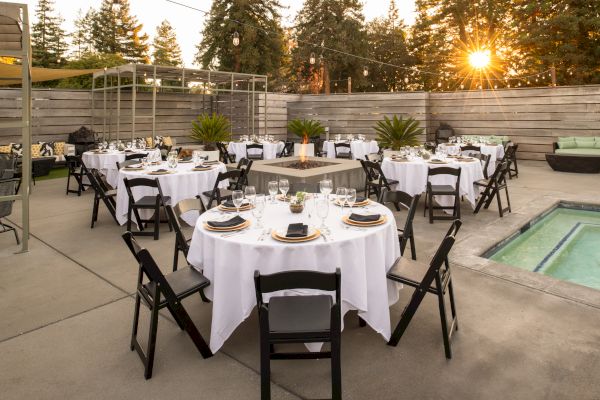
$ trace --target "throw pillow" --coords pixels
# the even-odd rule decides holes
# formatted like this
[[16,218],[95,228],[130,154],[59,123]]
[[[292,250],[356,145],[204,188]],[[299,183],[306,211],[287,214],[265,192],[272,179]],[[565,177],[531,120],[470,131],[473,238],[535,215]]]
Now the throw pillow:
[[577,145],[577,148],[594,148],[595,144],[595,141],[593,137],[578,137],[574,139]]
[[41,145],[39,144],[32,144],[31,147],[31,157],[34,158],[38,158],[40,157]]
[[563,138],[559,138],[558,141],[558,145],[559,149],[573,149],[577,147],[577,145],[574,138],[572,137],[567,137]]
[[54,155],[54,152],[53,143],[47,142],[38,142],[41,147],[40,152],[40,156],[45,157],[49,157]]
[[60,156],[65,154],[64,153],[65,142],[54,142],[53,145],[54,155]]
[[18,157],[21,157],[23,151],[22,144],[16,143],[11,143],[11,154],[12,154]]
[[170,136],[164,136],[163,139],[164,146],[172,147],[173,145],[172,140]]
[[4,145],[0,146],[0,154],[10,154],[11,152],[11,144],[7,144],[9,145]]
[[165,147],[164,139],[163,136],[155,136],[154,141],[154,147],[157,148],[161,148]]
[[146,137],[146,147],[148,148],[152,148],[153,146],[153,142],[152,137]]

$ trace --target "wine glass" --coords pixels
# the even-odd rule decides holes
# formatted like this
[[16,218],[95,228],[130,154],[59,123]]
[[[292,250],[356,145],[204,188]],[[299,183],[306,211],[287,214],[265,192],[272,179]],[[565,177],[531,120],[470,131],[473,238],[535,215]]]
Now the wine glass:
[[346,201],[348,204],[350,208],[350,214],[352,214],[352,209],[356,202],[357,195],[356,193],[356,189],[352,188],[348,188],[346,194]]
[[320,192],[328,198],[333,189],[333,184],[331,179],[326,179],[321,181],[320,182]]
[[128,141],[126,144],[126,148],[129,150],[131,150],[133,145],[132,142]]
[[287,179],[280,179],[279,182],[279,191],[282,193],[284,200],[285,201],[287,193],[288,192],[290,187],[289,182]]
[[329,202],[326,196],[322,196],[315,200],[317,215],[321,220],[321,226],[318,228],[326,233],[329,229],[326,227],[325,222],[329,212]]
[[261,228],[263,227],[261,221],[265,207],[265,195],[263,194],[256,194],[252,201],[253,206],[252,213],[255,218],[256,218],[257,224],[256,228],[260,229]]
[[252,203],[256,196],[256,190],[254,186],[246,186],[245,191],[244,189],[245,198],[249,200],[250,203]]
[[240,207],[242,204],[244,196],[244,194],[242,190],[234,190],[232,193],[232,200],[236,209],[237,213],[238,217],[240,212]]
[[271,199],[271,203],[275,204],[275,196],[277,193],[279,189],[278,188],[278,182],[276,181],[269,181],[268,184],[268,191],[270,195]]
[[344,187],[338,187],[336,191],[336,200],[338,204],[342,207],[342,216],[344,213],[344,209],[346,201],[347,193],[347,189]]

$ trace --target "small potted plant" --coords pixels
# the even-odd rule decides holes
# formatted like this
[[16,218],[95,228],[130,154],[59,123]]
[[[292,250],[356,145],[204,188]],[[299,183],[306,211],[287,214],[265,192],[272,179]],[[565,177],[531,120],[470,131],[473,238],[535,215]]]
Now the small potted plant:
[[383,121],[378,122],[374,129],[377,133],[376,141],[378,142],[380,148],[384,149],[384,157],[388,157],[399,152],[400,149],[407,146],[420,146],[419,136],[423,134],[424,129],[419,127],[419,122],[411,117],[404,119],[401,117],[395,116],[391,119],[385,116]]
[[208,161],[219,160],[219,152],[216,146],[217,141],[225,143],[231,141],[230,124],[229,120],[222,115],[214,113],[212,115],[206,114],[199,115],[196,120],[192,122],[192,133],[191,138],[199,142],[203,145],[202,156],[208,156]]
[[293,213],[300,213],[302,212],[304,208],[305,194],[304,192],[298,192],[297,191],[296,196],[292,196],[290,200],[290,211]]
[[325,133],[325,129],[319,121],[294,119],[288,123],[288,130],[302,139],[302,143],[294,145],[294,155],[302,154],[306,156],[314,156],[315,154],[314,143],[309,143],[311,138],[318,137]]

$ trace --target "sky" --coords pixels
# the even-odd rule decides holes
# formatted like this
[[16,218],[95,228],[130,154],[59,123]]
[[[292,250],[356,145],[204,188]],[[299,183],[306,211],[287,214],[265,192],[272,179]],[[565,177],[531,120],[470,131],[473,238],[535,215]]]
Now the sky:
[[[138,17],[138,21],[144,25],[143,31],[149,35],[151,43],[156,28],[162,20],[167,19],[176,30],[178,41],[181,46],[185,65],[192,66],[196,50],[195,46],[199,43],[205,18],[205,14],[162,0],[130,0],[131,12]],[[73,31],[73,22],[76,18],[80,9],[85,13],[90,7],[99,8],[102,0],[55,0],[55,9],[65,20],[63,27],[69,32]],[[389,6],[389,0],[363,0],[365,16],[368,21],[380,16],[384,16]],[[284,25],[290,25],[296,14],[302,6],[304,0],[280,0],[281,4],[285,7],[282,11]],[[414,20],[414,0],[396,0],[401,16],[407,24],[412,24]],[[189,5],[202,10],[209,11],[213,0],[176,0],[180,3]],[[34,14],[37,0],[20,0],[29,5],[29,12],[34,23],[35,21]]]

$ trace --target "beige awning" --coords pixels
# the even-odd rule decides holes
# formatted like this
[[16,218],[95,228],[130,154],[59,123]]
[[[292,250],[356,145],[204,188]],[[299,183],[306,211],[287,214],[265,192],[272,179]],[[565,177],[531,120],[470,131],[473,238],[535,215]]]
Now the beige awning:
[[[91,74],[102,69],[55,69],[32,67],[32,82],[40,82],[66,78],[90,74]],[[22,70],[20,65],[15,65],[0,63],[0,86],[4,86],[18,84],[21,82]]]

